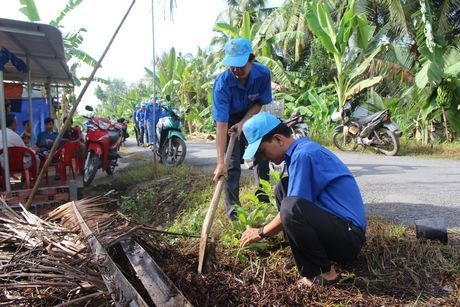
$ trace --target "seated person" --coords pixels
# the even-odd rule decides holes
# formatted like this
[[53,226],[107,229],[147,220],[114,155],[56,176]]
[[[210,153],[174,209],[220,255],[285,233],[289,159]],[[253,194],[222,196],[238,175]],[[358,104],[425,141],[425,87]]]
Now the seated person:
[[22,123],[23,128],[23,132],[21,135],[22,140],[23,140],[25,145],[29,148],[35,152],[39,151],[39,149],[35,144],[32,139],[32,133],[31,129],[30,122],[29,120],[24,120]]
[[41,132],[37,137],[37,141],[36,145],[37,145],[41,152],[46,154],[51,150],[52,146],[58,135],[58,132],[54,131],[54,119],[50,118],[46,118],[44,122],[45,122],[45,131]]
[[[6,127],[7,143],[8,147],[27,147],[21,137],[17,134],[16,129],[17,131],[17,120],[15,115],[9,112],[6,116]],[[31,159],[32,157],[25,156],[24,159],[24,166],[25,168],[29,168],[32,164]],[[0,149],[4,148],[3,147],[2,133],[0,133]],[[3,158],[1,158],[0,160],[1,164],[3,162]]]
[[[69,128],[64,132],[63,137],[63,141],[79,141],[80,144],[78,152],[76,154],[76,159],[77,167],[76,165],[77,170],[81,173],[83,170],[84,158],[86,150],[86,146],[84,141],[83,138],[81,128],[77,125],[78,126],[73,126],[73,120],[71,117]],[[68,117],[64,117],[63,121],[63,125],[66,121]]]
[[[63,136],[63,140],[67,140],[72,141],[78,140],[83,141],[82,136],[81,128],[78,126],[72,126],[73,124],[73,119],[70,119],[70,125],[66,132],[65,132]],[[63,125],[66,122],[67,118],[68,117],[64,117],[63,121]]]
[[[45,124],[45,131],[39,133],[37,137],[37,141],[36,145],[38,146],[39,150],[39,157],[42,162],[44,162],[54,143],[58,136],[58,132],[54,131],[54,119],[50,118],[46,118],[44,122]],[[53,156],[52,162],[54,163],[58,162],[58,158]],[[55,178],[56,180],[60,177],[56,174]]]

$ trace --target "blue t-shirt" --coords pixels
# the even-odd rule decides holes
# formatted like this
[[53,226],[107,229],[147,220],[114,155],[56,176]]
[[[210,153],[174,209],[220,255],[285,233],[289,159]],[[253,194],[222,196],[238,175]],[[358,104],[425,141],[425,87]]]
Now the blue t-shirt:
[[[36,143],[42,152],[49,151],[51,150],[52,146],[58,135],[58,132],[54,131],[53,132],[49,134],[45,131],[42,132],[37,135],[37,141]],[[45,144],[46,145],[40,145],[40,144],[43,140]]]
[[292,143],[285,155],[285,161],[288,168],[289,180],[287,195],[300,197],[308,201],[313,203],[322,209],[331,214],[353,222],[353,224],[365,230],[366,228],[365,210],[361,194],[359,188],[355,179],[346,165],[333,153],[326,148],[317,143],[312,141],[307,137],[302,137]]
[[[147,104],[144,114],[144,122],[146,121],[151,123],[153,120],[154,104],[152,103],[148,103],[150,104]],[[155,123],[159,122],[158,121],[161,116],[161,108],[159,103],[157,101],[155,104]]]
[[270,71],[267,67],[257,62],[253,62],[249,75],[248,81],[245,87],[231,72],[229,68],[218,76],[214,84],[213,93],[213,119],[217,122],[228,122],[230,115],[245,112],[256,102],[262,105],[268,104],[272,102],[271,78]]
[[145,107],[144,110],[140,109],[136,111],[137,122],[138,126],[143,126],[144,122],[144,119]]

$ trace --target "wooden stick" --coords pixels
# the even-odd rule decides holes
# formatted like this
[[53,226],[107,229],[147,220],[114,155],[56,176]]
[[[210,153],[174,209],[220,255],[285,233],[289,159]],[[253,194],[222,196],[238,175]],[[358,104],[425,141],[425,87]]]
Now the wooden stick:
[[[221,176],[218,180],[210,206],[208,209],[202,228],[199,250],[199,258],[198,273],[202,273],[205,257],[207,241],[214,218],[215,214],[220,198],[223,187],[226,181],[225,177]],[[234,130],[231,135],[227,150],[226,152],[225,161],[227,168],[237,139],[237,134]]]

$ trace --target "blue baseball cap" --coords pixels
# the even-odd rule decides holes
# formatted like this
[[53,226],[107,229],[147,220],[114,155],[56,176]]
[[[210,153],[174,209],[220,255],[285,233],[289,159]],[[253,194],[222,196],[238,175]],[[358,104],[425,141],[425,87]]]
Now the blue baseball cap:
[[225,56],[222,62],[222,65],[227,66],[241,67],[245,66],[248,61],[250,55],[252,51],[251,41],[245,38],[236,38],[231,40],[224,46]]
[[151,94],[150,96],[150,99],[154,98],[158,98],[158,95],[154,93],[155,94]]
[[243,156],[243,159],[248,160],[252,158],[257,152],[261,143],[263,137],[280,124],[281,124],[281,120],[275,116],[267,112],[260,112],[252,117],[244,123],[242,128],[244,135],[248,141],[248,145]]

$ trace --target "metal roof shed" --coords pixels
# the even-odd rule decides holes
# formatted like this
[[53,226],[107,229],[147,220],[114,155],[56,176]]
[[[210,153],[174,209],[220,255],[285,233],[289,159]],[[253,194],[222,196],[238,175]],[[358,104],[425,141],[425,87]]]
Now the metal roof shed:
[[[27,67],[27,73],[19,72],[11,61],[5,63],[2,71],[0,68],[0,117],[3,140],[3,148],[7,147],[6,139],[5,106],[5,102],[3,84],[4,80],[21,82],[27,84],[29,89],[29,106],[32,110],[32,101],[30,96],[32,83],[37,84],[62,85],[73,85],[73,81],[72,76],[66,63],[63,41],[61,32],[55,27],[51,25],[0,18],[0,49],[5,48],[12,54],[26,63]],[[5,167],[5,173],[9,173],[7,154],[3,154],[3,164]],[[7,179],[7,191],[11,190]]]

